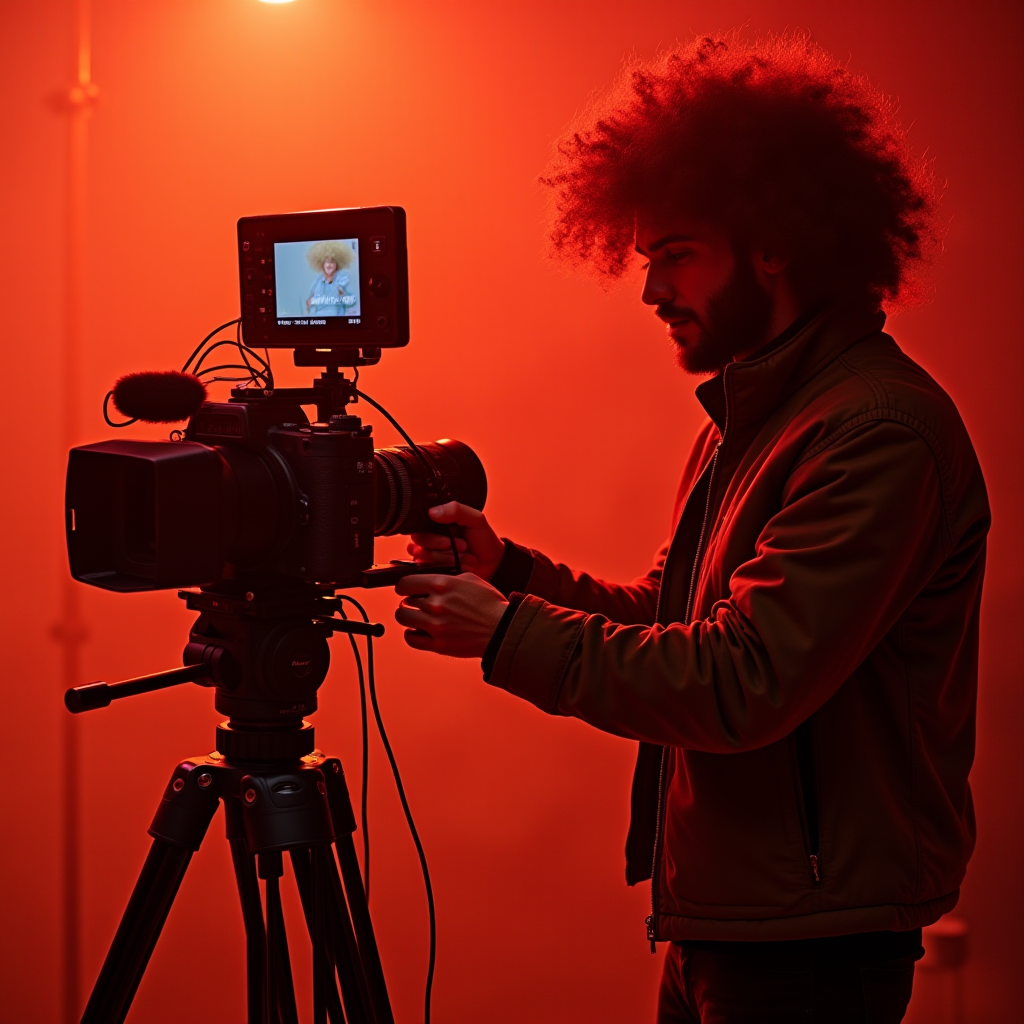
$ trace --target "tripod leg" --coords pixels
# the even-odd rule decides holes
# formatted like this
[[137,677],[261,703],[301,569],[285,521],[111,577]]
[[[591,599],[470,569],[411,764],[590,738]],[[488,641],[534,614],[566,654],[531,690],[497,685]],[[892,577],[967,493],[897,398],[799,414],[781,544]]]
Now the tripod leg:
[[[322,850],[313,847],[310,851],[312,875],[311,898],[313,914],[312,944],[313,948],[313,1024],[327,1024],[327,984],[328,958],[326,952],[326,936],[324,900],[326,896]],[[334,986],[332,968],[330,980],[332,989]]]
[[376,1024],[394,1024],[393,1016],[367,904],[362,886],[362,880],[351,834],[337,836],[335,843],[345,892],[358,945],[360,958],[370,997]]
[[149,831],[154,840],[82,1017],[83,1024],[122,1024],[127,1014],[193,853],[198,850],[218,805],[218,787],[213,783],[218,770],[199,759],[180,763],[175,770],[162,798]]
[[[314,950],[314,985],[316,987],[318,971],[323,973],[327,1013],[332,1024],[345,1024],[346,1020],[334,976],[336,968],[342,980],[342,987],[348,1012],[348,1024],[366,1024],[365,1014],[349,1008],[350,998],[346,990],[346,965],[339,963],[337,944],[338,935],[333,913],[325,916],[325,911],[334,911],[333,904],[329,900],[329,877],[323,877],[318,892],[314,890],[314,878],[311,860],[320,853],[321,873],[326,875],[323,852],[316,849],[292,849],[290,855],[304,913]],[[318,904],[322,923],[318,939],[316,915]],[[323,959],[318,966],[317,955],[318,945],[323,951]],[[314,1023],[318,1024],[316,1013],[316,988],[314,987]],[[347,972],[350,978],[352,974],[350,967]]]
[[266,952],[267,946],[262,907],[255,867],[255,857],[247,852],[244,839],[233,838],[229,840],[246,933],[247,989],[248,1024],[268,1024],[265,994]]
[[124,1021],[192,855],[193,851],[155,838],[152,845],[83,1014],[81,1024],[120,1024]]
[[298,1024],[297,1011],[285,928],[280,897],[280,878],[283,873],[281,852],[271,852],[258,855],[259,876],[265,879],[267,954],[268,1000],[271,1024]]
[[332,855],[327,858],[327,875],[331,893],[330,902],[333,948],[346,1011],[349,1024],[372,1024],[376,1020],[360,958],[359,951],[336,863]]
[[[393,1016],[364,891],[352,837],[356,827],[351,802],[340,761],[331,757],[323,766],[331,817],[336,837],[335,845],[348,907],[345,917],[350,913],[359,952],[358,960],[369,996],[374,1024],[393,1024]],[[337,877],[332,866],[331,873]]]

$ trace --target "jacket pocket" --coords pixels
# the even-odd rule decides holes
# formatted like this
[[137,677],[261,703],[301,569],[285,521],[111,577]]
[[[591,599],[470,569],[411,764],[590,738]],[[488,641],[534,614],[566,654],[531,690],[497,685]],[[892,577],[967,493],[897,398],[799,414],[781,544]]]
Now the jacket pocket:
[[812,719],[808,719],[794,730],[794,741],[800,789],[800,803],[803,816],[807,853],[812,880],[815,885],[820,885],[822,881],[822,872],[819,859],[820,831],[819,802],[812,727]]

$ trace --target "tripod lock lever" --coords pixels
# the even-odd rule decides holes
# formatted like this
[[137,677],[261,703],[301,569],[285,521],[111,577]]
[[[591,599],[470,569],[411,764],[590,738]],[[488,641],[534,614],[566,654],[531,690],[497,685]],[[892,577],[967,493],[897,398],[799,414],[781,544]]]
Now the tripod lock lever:
[[206,678],[211,675],[210,666],[202,664],[183,667],[110,684],[101,681],[69,689],[64,693],[64,702],[67,710],[75,714],[108,706],[114,700]]

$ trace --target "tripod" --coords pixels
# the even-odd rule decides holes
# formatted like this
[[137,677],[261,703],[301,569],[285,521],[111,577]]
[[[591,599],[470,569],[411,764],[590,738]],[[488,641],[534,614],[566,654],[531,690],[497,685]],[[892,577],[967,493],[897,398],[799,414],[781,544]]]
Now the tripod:
[[154,839],[84,1012],[81,1024],[120,1024],[124,1022],[193,853],[199,849],[220,801],[223,805],[246,938],[248,1024],[299,1024],[280,894],[284,852],[290,858],[313,950],[313,1024],[394,1024],[352,837],[356,824],[341,762],[314,749],[314,727],[300,716],[316,709],[316,690],[326,676],[329,656],[326,638],[333,632],[380,636],[382,626],[333,617],[339,605],[323,588],[306,586],[284,593],[274,588],[263,598],[234,586],[181,592],[189,607],[201,612],[185,649],[185,667],[115,684],[96,683],[66,691],[65,704],[75,713],[108,705],[112,700],[186,682],[217,687],[217,707],[232,717],[217,727],[217,751],[179,763],[172,775],[148,832]]
[[[313,1024],[391,1024],[393,1019],[352,840],[356,825],[340,760],[315,752],[300,759],[257,763],[231,762],[219,753],[185,760],[175,768],[149,830],[153,842],[82,1017],[83,1024],[120,1024],[126,1016],[194,851],[198,850],[220,801],[224,802],[227,831],[246,935],[248,1024],[296,1024],[298,1020],[280,894],[284,850],[290,857],[313,950]],[[258,879],[264,880],[265,898],[261,901]]]

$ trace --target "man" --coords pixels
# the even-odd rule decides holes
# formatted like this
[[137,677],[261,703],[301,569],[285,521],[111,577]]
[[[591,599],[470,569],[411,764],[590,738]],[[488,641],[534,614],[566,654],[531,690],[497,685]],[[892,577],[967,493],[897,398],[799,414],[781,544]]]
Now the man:
[[[883,307],[906,303],[934,235],[935,193],[926,165],[915,162],[884,98],[804,39],[783,38],[749,45],[733,38],[703,40],[627,70],[617,89],[572,127],[546,180],[556,197],[555,249],[614,276],[626,269],[633,245],[647,263],[643,299],[665,323],[684,371],[712,375],[696,389],[708,416],[684,468],[673,534],[646,575],[625,586],[595,580],[496,536],[481,513],[450,502],[431,514],[461,531],[462,576],[407,577],[396,590],[405,598],[396,614],[411,647],[482,660],[486,680],[543,708],[640,741],[627,848],[627,882],[653,879],[649,939],[670,941],[659,1002],[659,1021],[900,1021],[909,1000],[922,929],[955,906],[976,831],[967,777],[973,756],[979,609],[989,515],[982,476],[966,431],[949,397],[883,333]],[[420,562],[447,563],[448,538],[417,534],[409,548]]]

